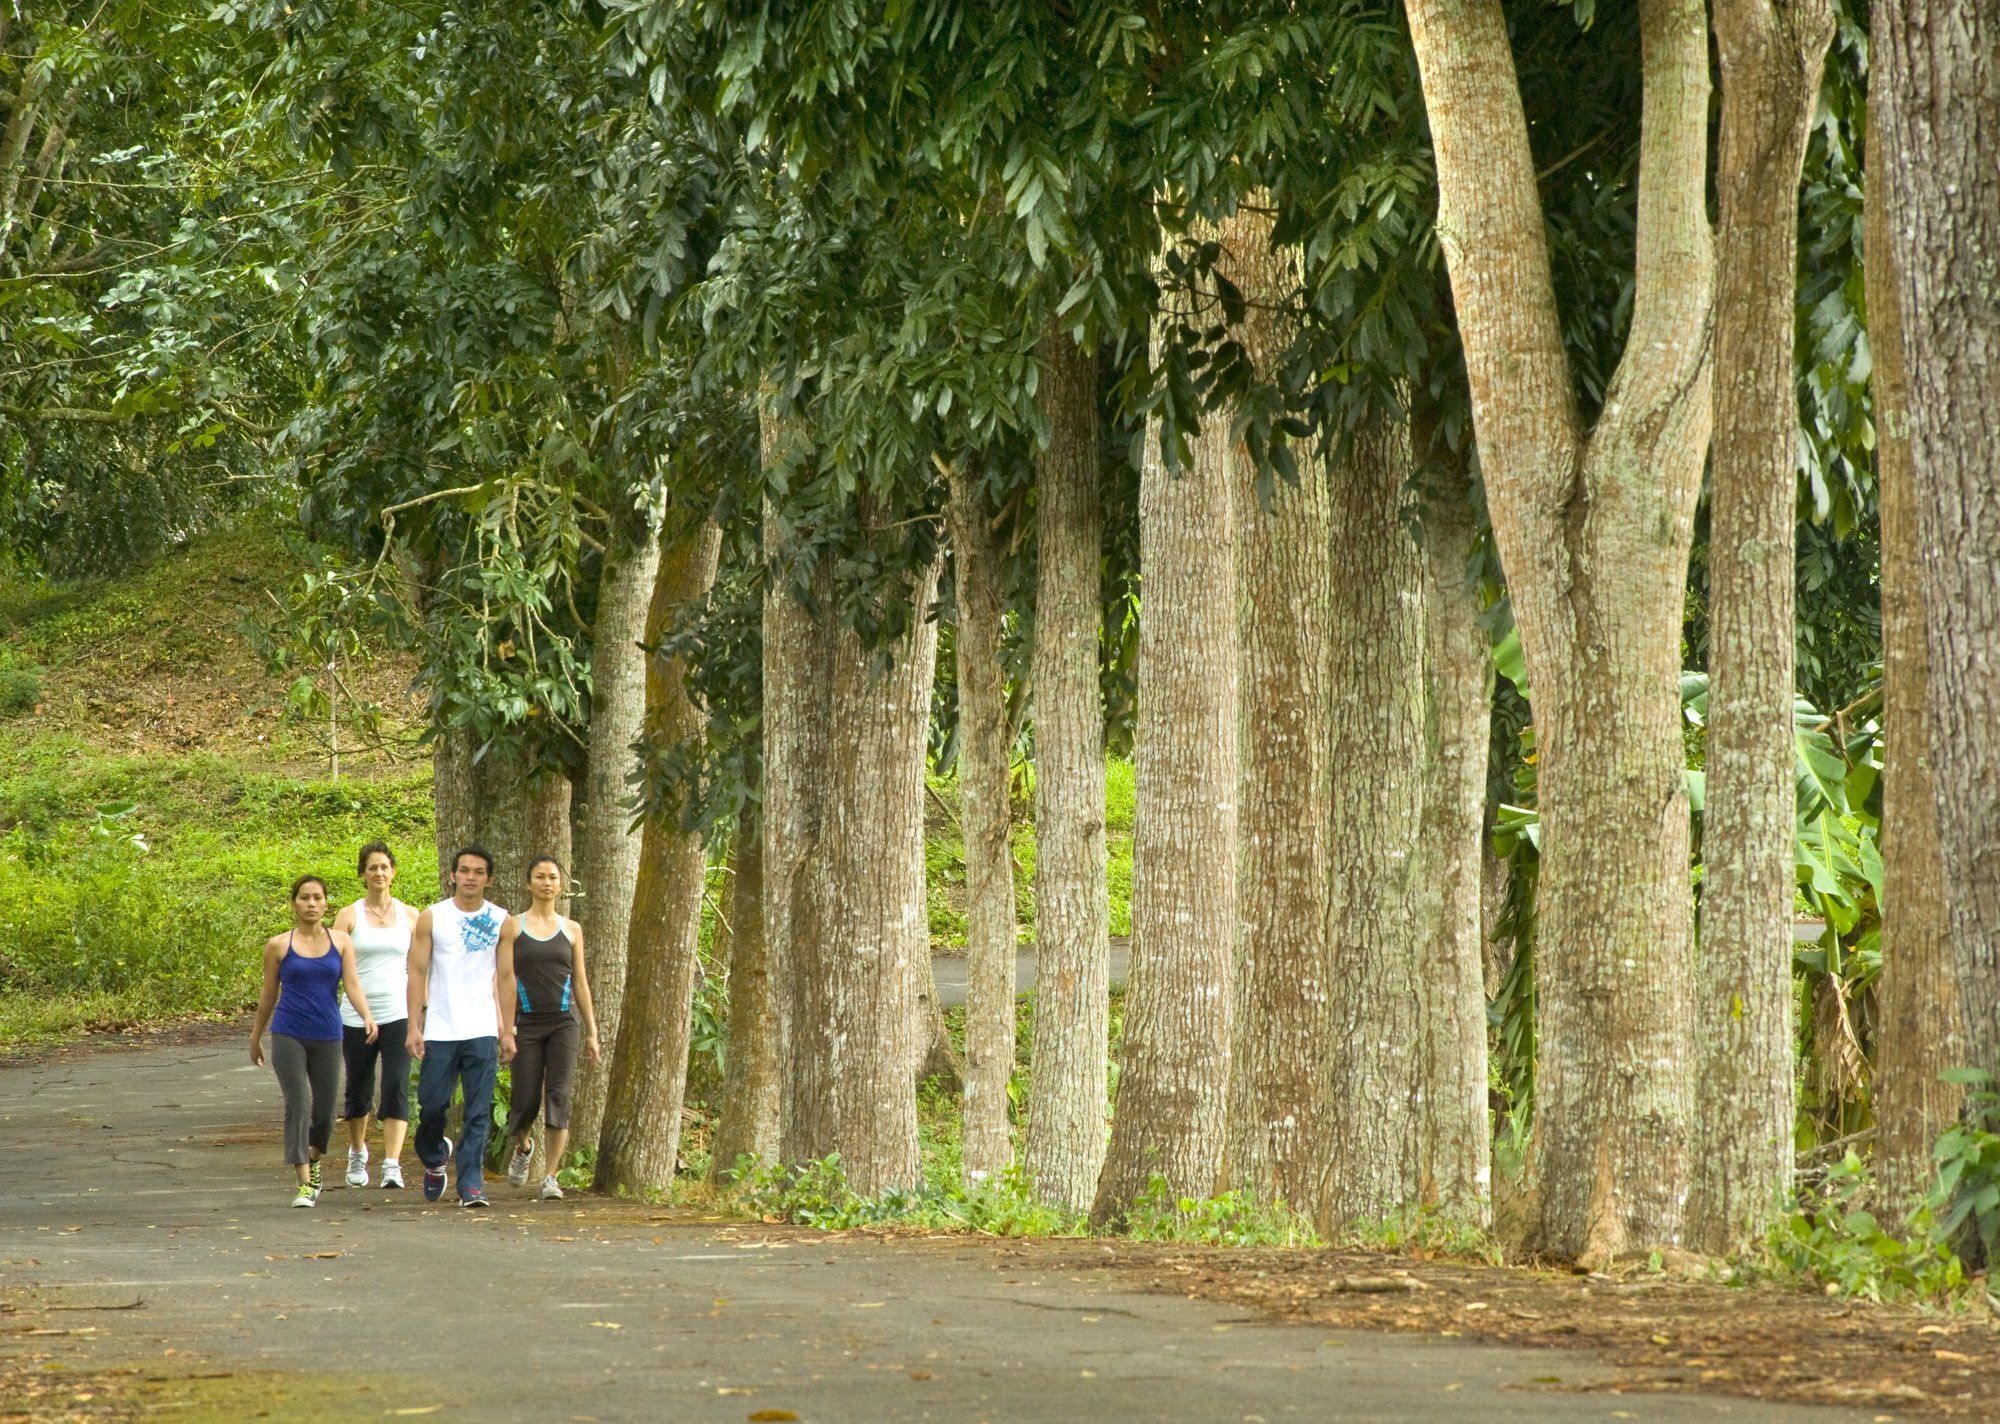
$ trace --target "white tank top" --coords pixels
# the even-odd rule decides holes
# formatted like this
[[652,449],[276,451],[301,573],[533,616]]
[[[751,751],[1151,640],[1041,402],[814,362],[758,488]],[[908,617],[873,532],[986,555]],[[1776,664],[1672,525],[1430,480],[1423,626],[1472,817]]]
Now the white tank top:
[[476,911],[462,912],[451,899],[430,906],[432,947],[424,1036],[429,1041],[457,1041],[497,1037],[499,1025],[495,994],[496,948],[507,911],[484,900]]
[[[381,1026],[407,1018],[407,958],[413,925],[413,913],[399,902],[392,902],[396,912],[395,923],[385,928],[371,922],[365,901],[355,902],[350,937],[354,946],[358,978],[372,1017]],[[342,1022],[351,1027],[363,1027],[362,1017],[343,995],[341,1006]]]

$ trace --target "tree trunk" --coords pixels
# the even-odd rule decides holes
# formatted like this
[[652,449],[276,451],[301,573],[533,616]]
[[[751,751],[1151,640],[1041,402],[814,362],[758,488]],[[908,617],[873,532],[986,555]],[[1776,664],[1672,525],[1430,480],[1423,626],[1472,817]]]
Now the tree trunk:
[[448,895],[453,856],[458,848],[479,840],[479,776],[472,758],[475,747],[471,734],[461,729],[446,727],[438,729],[432,742],[434,825],[437,854],[437,878],[428,886],[403,886],[399,892],[419,901],[420,905],[432,903]]
[[1119,1092],[1107,1158],[1090,1216],[1096,1225],[1119,1219],[1159,1175],[1171,1196],[1208,1197],[1218,1186],[1224,1149],[1236,908],[1237,681],[1231,451],[1226,414],[1205,417],[1186,469],[1171,472],[1160,453],[1158,422],[1149,422],[1139,502],[1143,596],[1139,649],[1132,941]]
[[1717,0],[1715,24],[1723,84],[1717,178],[1718,202],[1716,368],[1710,552],[1710,686],[1698,1024],[1698,1145],[1686,1236],[1696,1249],[1722,1255],[1751,1243],[1791,1198],[1795,1107],[1791,917],[1797,804],[1793,746],[1797,400],[1793,362],[1799,178],[1833,16],[1824,0]]
[[[1950,943],[1931,762],[1928,657],[1915,502],[1916,481],[1910,455],[1908,394],[1890,229],[1894,175],[1883,152],[1881,123],[1868,127],[1865,169],[1865,281],[1871,355],[1880,514],[1880,592],[1884,671],[1884,737],[1881,836],[1884,870],[1874,1106],[1878,1128],[1875,1160],[1884,1216],[1898,1221],[1933,1182],[1933,1142],[1959,1115],[1963,1090],[1938,1076],[1963,1062],[1958,990]],[[1871,32],[1886,35],[1886,19],[1878,19]]]
[[1429,769],[1424,825],[1422,948],[1419,964],[1421,1197],[1456,1218],[1484,1226],[1491,1211],[1491,1128],[1488,1112],[1488,1049],[1484,976],[1484,834],[1494,669],[1472,566],[1478,537],[1471,485],[1461,464],[1426,506],[1423,519],[1423,582],[1428,638],[1428,714],[1424,763]]
[[[677,805],[668,805],[646,821],[632,909],[625,1002],[608,1079],[595,1175],[597,1189],[643,1195],[671,1187],[678,1157],[691,1026],[690,1017],[707,859],[701,834],[682,830]],[[708,594],[716,572],[720,533],[711,521],[665,537],[646,621],[646,643],[656,645],[666,636],[676,612]],[[686,691],[688,669],[682,661],[648,657],[645,667],[645,734],[663,748],[701,735],[702,715]]]
[[[615,1046],[626,977],[627,940],[643,839],[625,805],[633,793],[628,778],[637,763],[632,747],[640,735],[645,711],[645,655],[640,645],[660,559],[659,542],[649,538],[640,548],[607,553],[602,571],[592,650],[592,702],[582,828],[577,838],[575,876],[582,889],[577,916],[584,931],[593,1004],[602,1042]],[[571,1121],[572,1141],[594,1144],[601,1128],[610,1059],[598,1063],[580,1062]]]
[[968,897],[967,988],[963,1085],[963,1172],[971,1186],[1004,1172],[1012,1160],[1007,1091],[1015,1059],[1015,962],[1017,938],[1009,798],[1010,737],[1002,649],[1004,606],[1002,579],[1005,550],[995,527],[995,513],[980,487],[977,471],[962,464],[950,470],[949,528],[955,571],[957,626],[955,641],[959,715],[958,772]]
[[734,1169],[745,1155],[764,1166],[778,1160],[779,1036],[775,1010],[776,987],[772,978],[763,925],[763,832],[753,806],[742,814],[734,840],[728,970],[729,1003],[723,1091],[710,1165],[711,1181]]
[[1032,673],[1035,738],[1036,940],[1039,979],[1034,997],[1029,1109],[1023,1152],[1024,1171],[1041,1199],[1080,1210],[1091,1202],[1106,1147],[1109,965],[1104,730],[1099,678],[1102,519],[1098,482],[1099,429],[1094,365],[1053,320],[1040,342],[1038,401],[1050,428],[1049,446],[1038,459],[1038,578]]
[[1691,1169],[1693,1122],[1691,921],[1688,828],[1678,689],[1682,591],[1708,431],[1713,252],[1704,208],[1709,79],[1706,17],[1700,0],[1640,0],[1643,92],[1632,329],[1595,430],[1583,432],[1559,324],[1533,157],[1500,0],[1412,0],[1407,9],[1431,122],[1440,188],[1439,229],[1464,345],[1482,470],[1535,698],[1542,841],[1537,969],[1540,1051],[1531,1171],[1539,1196],[1538,1246],[1590,1264],[1678,1242]]
[[1422,1130],[1419,1084],[1423,1061],[1420,968],[1431,939],[1425,914],[1426,698],[1427,643],[1422,560],[1398,512],[1412,459],[1406,427],[1379,425],[1356,432],[1348,458],[1333,473],[1331,740],[1331,869],[1328,942],[1335,960],[1328,970],[1325,1092],[1326,1137],[1317,1216],[1328,1230],[1412,1208],[1421,1200]]
[[1963,1054],[1973,1068],[2000,1072],[2000,579],[2000,481],[1994,478],[1992,442],[2000,424],[2000,268],[2000,88],[1994,55],[2000,50],[2000,0],[1895,0],[1882,6],[1888,24],[1874,37],[1883,63],[1886,170],[1894,172],[1891,232],[1905,355],[1912,469],[1918,474],[1916,505],[1929,659],[1932,761],[1950,932],[1964,1033]]
[[[1301,441],[1296,484],[1271,476],[1268,501],[1261,500],[1245,444],[1234,446],[1239,467],[1230,481],[1238,541],[1235,608],[1240,652],[1237,881],[1230,1092],[1226,1186],[1311,1213],[1320,1169],[1319,1113],[1328,973],[1330,670],[1329,613],[1332,543],[1330,499],[1324,463]],[[1291,321],[1279,314],[1296,301],[1300,279],[1293,253],[1272,248],[1272,214],[1247,206],[1222,227],[1223,268],[1250,304],[1239,335],[1261,375],[1269,380],[1292,337]],[[1270,199],[1260,193],[1247,200],[1261,209]]]

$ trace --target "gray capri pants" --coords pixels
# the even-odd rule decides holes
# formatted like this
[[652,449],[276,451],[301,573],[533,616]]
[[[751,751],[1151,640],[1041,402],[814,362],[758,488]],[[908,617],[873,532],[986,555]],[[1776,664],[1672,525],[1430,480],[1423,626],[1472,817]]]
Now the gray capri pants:
[[340,1082],[342,1049],[341,1040],[302,1040],[282,1033],[272,1034],[272,1064],[283,1093],[286,1163],[299,1166],[311,1161],[312,1149],[323,1155],[329,1145]]
[[539,1113],[549,1130],[566,1130],[569,1125],[573,1084],[580,1043],[577,1020],[569,1013],[521,1014],[516,1022],[516,1053],[511,1065],[511,1099],[506,1131],[510,1139],[532,1127]]

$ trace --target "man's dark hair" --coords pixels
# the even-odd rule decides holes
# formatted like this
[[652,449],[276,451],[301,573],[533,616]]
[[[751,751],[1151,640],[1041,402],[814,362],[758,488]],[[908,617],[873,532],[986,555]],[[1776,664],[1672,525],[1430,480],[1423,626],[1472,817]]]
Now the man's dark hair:
[[357,873],[365,876],[370,858],[379,853],[387,858],[393,869],[396,865],[396,859],[389,845],[384,841],[378,839],[365,844],[358,853],[357,866]]
[[455,874],[465,856],[475,856],[483,862],[490,878],[493,873],[494,864],[493,855],[483,847],[476,844],[468,844],[454,852],[451,862],[452,873]]

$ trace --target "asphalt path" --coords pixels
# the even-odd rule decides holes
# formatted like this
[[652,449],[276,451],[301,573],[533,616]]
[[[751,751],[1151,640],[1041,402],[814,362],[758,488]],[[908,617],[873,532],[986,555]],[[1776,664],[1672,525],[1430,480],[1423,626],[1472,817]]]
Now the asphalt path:
[[[967,990],[967,960],[960,954],[934,955],[931,962],[940,1005],[947,1007],[963,1005]],[[1115,987],[1125,983],[1130,957],[1129,938],[1116,937],[1111,940],[1109,950],[1109,982]],[[1024,994],[1033,988],[1037,974],[1037,956],[1033,950],[1023,949],[1016,954],[1015,982],[1017,994]]]
[[1617,1395],[1586,1388],[1609,1377],[1589,1356],[1271,1323],[1232,1308],[1141,1291],[1087,1262],[1094,1245],[834,1236],[589,1199],[543,1204],[497,1181],[488,1213],[424,1204],[419,1192],[339,1187],[337,1156],[319,1208],[294,1211],[277,1143],[278,1088],[230,1043],[88,1053],[0,1071],[0,1291],[18,1305],[80,1312],[45,1318],[87,1323],[84,1364],[176,1361],[306,1380],[354,1419],[417,1416],[430,1420],[719,1421],[1165,1421],[1543,1424],[1616,1420],[1847,1424],[1872,1415],[1691,1395]]

